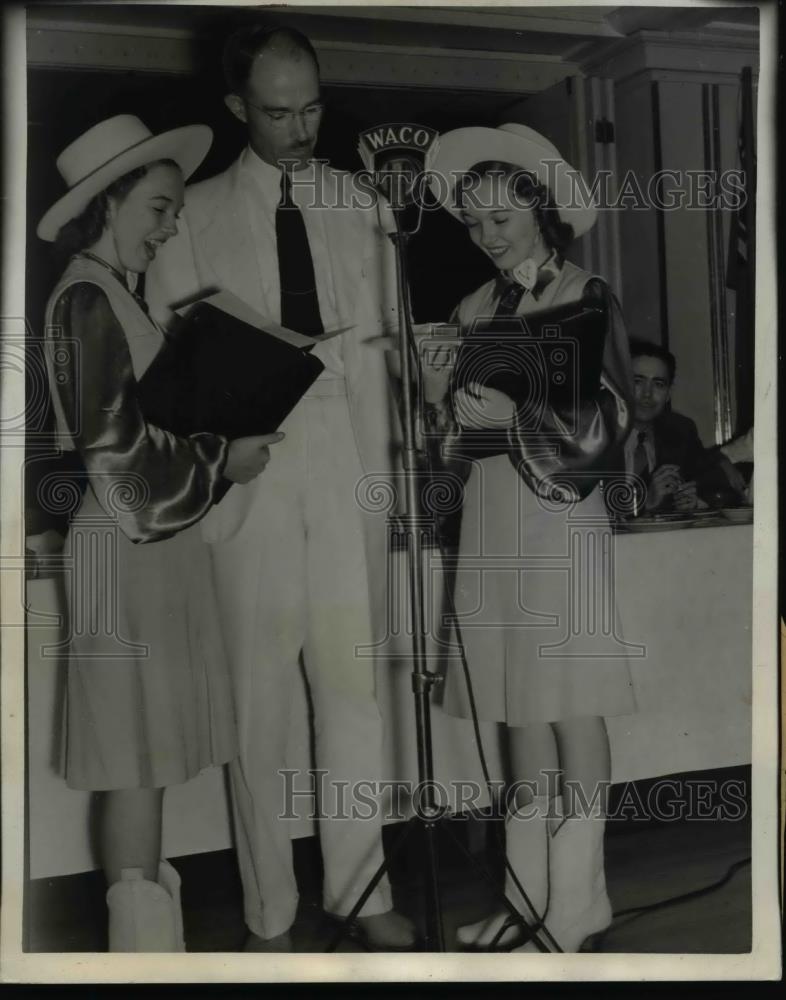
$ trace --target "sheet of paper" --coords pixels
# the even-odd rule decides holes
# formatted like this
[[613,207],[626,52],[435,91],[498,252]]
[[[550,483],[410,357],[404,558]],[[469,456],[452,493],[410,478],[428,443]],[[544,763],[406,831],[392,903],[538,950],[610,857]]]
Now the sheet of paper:
[[273,335],[295,347],[302,348],[308,348],[345,332],[352,327],[345,327],[330,331],[326,331],[324,335],[319,338],[313,338],[283,326],[270,318],[260,314],[250,306],[232,293],[222,290],[211,295],[201,301],[209,304],[223,311],[248,324]]

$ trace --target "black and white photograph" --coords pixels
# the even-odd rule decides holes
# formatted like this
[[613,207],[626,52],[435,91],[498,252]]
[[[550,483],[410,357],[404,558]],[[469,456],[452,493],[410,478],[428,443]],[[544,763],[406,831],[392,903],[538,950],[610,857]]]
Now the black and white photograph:
[[6,9],[3,27],[3,248],[0,347],[0,577],[3,871],[0,982],[192,982],[770,980],[781,978],[779,639],[777,497],[776,94],[778,11],[774,3],[553,4],[28,3]]

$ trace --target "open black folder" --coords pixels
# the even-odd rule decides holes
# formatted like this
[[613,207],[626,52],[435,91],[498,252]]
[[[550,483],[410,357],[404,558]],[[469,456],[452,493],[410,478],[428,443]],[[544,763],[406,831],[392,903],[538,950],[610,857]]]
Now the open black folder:
[[[205,431],[234,438],[275,432],[325,367],[309,350],[317,341],[260,316],[238,298],[222,291],[193,303],[183,312],[178,327],[138,382],[138,399],[146,420],[181,436]],[[215,497],[216,503],[225,496],[233,483],[222,479]]]
[[315,340],[264,319],[231,294],[220,292],[191,305],[183,315],[176,333],[167,342],[139,381],[139,403],[147,420],[179,435],[210,432],[233,438],[274,432],[324,369],[322,362],[307,351]]
[[[454,373],[454,390],[476,384],[502,391],[515,402],[518,413],[518,426],[524,432],[538,433],[542,426],[543,415],[548,408],[557,412],[569,433],[577,425],[581,405],[596,398],[600,388],[607,319],[606,310],[600,306],[576,302],[520,317],[490,318],[476,321],[460,341]],[[455,449],[470,457],[485,457],[505,453],[508,449],[507,431],[503,428],[477,429],[466,427]]]

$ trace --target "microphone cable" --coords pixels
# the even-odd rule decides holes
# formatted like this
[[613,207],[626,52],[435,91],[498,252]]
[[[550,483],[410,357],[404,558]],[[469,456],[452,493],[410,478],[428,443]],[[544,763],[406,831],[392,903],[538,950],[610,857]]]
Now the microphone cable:
[[[470,713],[480,766],[492,809],[495,797],[480,729],[476,701],[463,638],[451,587],[445,586],[444,591],[448,609],[446,617],[456,637],[470,709]],[[504,858],[505,870],[534,917],[535,926],[531,927],[525,918],[505,896],[506,902],[517,914],[517,922],[521,922],[530,933],[529,940],[533,941],[540,950],[559,952],[563,950],[545,925],[545,914],[539,914],[509,861],[503,842],[501,832],[496,829],[497,852]],[[419,402],[423,399],[421,376],[417,347],[408,315],[406,325],[408,347],[414,359],[413,369],[416,374],[418,399],[417,416],[424,427],[422,407]],[[434,535],[442,563],[443,578],[450,559],[439,520],[435,513],[431,512]],[[431,450],[425,442],[426,489],[437,483]],[[509,927],[507,921],[495,937],[501,937]],[[550,880],[547,866],[547,902],[550,898]],[[537,935],[543,935],[550,947],[544,946]]]

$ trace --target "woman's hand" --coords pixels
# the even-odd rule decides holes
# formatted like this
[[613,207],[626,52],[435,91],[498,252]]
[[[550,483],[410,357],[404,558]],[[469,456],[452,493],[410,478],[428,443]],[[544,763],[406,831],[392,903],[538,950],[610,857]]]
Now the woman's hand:
[[270,450],[269,446],[282,440],[285,434],[277,433],[239,438],[230,441],[227,460],[223,475],[227,479],[235,483],[242,484],[248,483],[263,471],[270,459]]
[[513,400],[503,392],[475,383],[469,383],[466,388],[458,389],[453,398],[454,411],[460,426],[470,429],[491,429],[504,430],[514,425],[516,414],[516,406]]
[[424,402],[434,404],[441,402],[447,394],[455,360],[455,346],[436,341],[432,343],[430,338],[422,337],[418,342],[418,355],[421,365],[421,374]]

